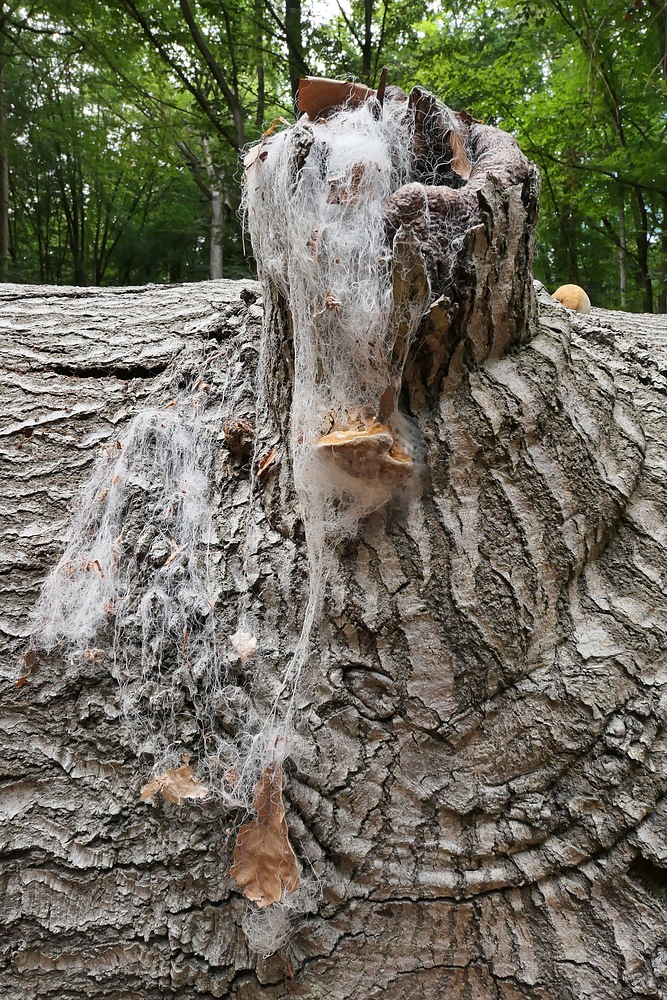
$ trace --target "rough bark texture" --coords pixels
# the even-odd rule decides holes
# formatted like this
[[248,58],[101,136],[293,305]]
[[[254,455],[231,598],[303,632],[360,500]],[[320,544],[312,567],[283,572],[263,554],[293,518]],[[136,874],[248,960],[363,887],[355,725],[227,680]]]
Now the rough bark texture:
[[407,101],[415,116],[414,182],[403,185],[387,199],[385,209],[389,237],[402,225],[419,248],[429,280],[432,301],[429,317],[423,326],[424,350],[415,356],[425,385],[438,388],[441,376],[501,355],[510,347],[527,341],[534,331],[536,307],[532,280],[533,243],[539,200],[540,181],[537,167],[524,156],[513,136],[501,130],[474,122],[466,113],[454,113],[423,88],[414,87]]
[[[250,420],[260,315],[258,286],[220,281],[191,286],[114,291],[2,287],[0,362],[3,370],[0,640],[6,681],[0,714],[3,920],[0,985],[7,1000],[214,996],[408,1000],[416,995],[481,1000],[667,997],[667,766],[665,737],[667,520],[667,328],[660,318],[595,311],[588,317],[572,316],[541,292],[541,323],[533,340],[444,382],[439,393],[412,402],[427,449],[419,495],[373,516],[341,553],[301,690],[301,727],[312,748],[309,759],[287,764],[285,795],[291,841],[322,878],[322,899],[284,952],[264,960],[249,952],[239,923],[245,904],[228,876],[236,818],[206,799],[175,805],[138,799],[146,771],[126,743],[109,662],[57,654],[39,660],[24,684],[14,685],[41,581],[62,548],[73,500],[101,445],[114,441],[131,416],[149,403],[168,403],[193,357],[215,360],[209,419],[230,366],[234,416]],[[254,610],[265,622],[257,637],[270,690],[298,634],[305,592],[303,545],[286,461],[267,477],[259,503],[248,509],[248,467],[230,455],[220,426],[216,484],[218,611],[221,641],[234,630],[246,558]],[[128,543],[141,532],[145,504],[140,496],[128,514]]]

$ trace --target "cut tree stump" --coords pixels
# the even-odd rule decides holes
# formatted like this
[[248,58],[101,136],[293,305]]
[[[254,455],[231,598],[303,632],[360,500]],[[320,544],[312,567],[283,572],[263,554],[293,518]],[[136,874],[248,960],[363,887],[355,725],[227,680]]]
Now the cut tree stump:
[[[229,876],[236,818],[206,799],[173,804],[139,800],[146,771],[126,743],[106,636],[92,659],[63,652],[21,663],[41,582],[63,547],[72,506],[101,445],[113,443],[139,408],[171,401],[192,358],[215,361],[209,411],[212,422],[227,377],[234,418],[253,422],[253,377],[261,312],[258,285],[220,281],[195,285],[114,290],[0,286],[2,393],[2,596],[0,623],[4,684],[0,725],[3,919],[0,989],[5,1000],[214,996],[351,1000],[427,997],[552,1000],[667,997],[667,763],[664,734],[667,674],[667,328],[664,318],[593,310],[589,317],[570,314],[539,289],[540,320],[534,339],[463,373],[454,389],[445,387],[417,416],[427,445],[428,483],[404,509],[376,512],[341,555],[302,685],[300,724],[311,758],[287,764],[284,793],[290,837],[305,871],[310,864],[322,879],[321,899],[284,950],[266,960],[249,952],[239,923],[246,904]],[[276,463],[247,525],[248,465],[229,451],[220,425],[212,554],[220,587],[216,612],[221,643],[236,629],[235,610],[244,585],[240,560],[247,559],[254,607],[265,623],[257,638],[268,685],[274,684],[299,632],[305,597],[303,545],[286,463]],[[128,515],[128,534],[138,538],[143,517],[140,495]]]

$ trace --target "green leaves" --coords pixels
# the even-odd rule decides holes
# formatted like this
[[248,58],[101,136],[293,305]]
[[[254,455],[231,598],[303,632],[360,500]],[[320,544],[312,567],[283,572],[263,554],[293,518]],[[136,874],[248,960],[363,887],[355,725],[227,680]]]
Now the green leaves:
[[[375,83],[382,65],[389,65],[389,85],[428,87],[452,106],[512,132],[543,172],[542,205],[535,274],[552,287],[570,281],[585,285],[595,305],[666,308],[667,242],[667,9],[660,3],[633,4],[627,0],[455,0],[431,6],[423,0],[353,0],[310,10],[298,0],[238,0],[234,4],[212,0],[43,0],[26,11],[17,7],[0,24],[0,50],[5,58],[4,91],[10,134],[10,276],[17,280],[132,282],[206,277],[209,241],[223,239],[226,275],[247,274],[236,211],[239,195],[238,151],[278,116],[291,116],[295,77],[305,71]],[[625,272],[628,295],[620,295]],[[213,202],[219,215],[212,225]]]

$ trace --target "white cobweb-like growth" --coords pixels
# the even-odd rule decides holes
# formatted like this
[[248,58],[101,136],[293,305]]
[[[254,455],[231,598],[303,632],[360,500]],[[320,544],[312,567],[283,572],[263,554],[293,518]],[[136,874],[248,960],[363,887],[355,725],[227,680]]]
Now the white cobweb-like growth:
[[[69,657],[108,662],[118,684],[125,739],[141,760],[150,760],[154,777],[167,777],[182,765],[184,748],[195,753],[196,789],[235,810],[251,812],[257,776],[298,748],[276,703],[263,719],[247,692],[231,681],[226,645],[242,659],[256,656],[254,638],[240,630],[220,636],[220,611],[227,623],[235,620],[234,610],[217,607],[220,584],[209,552],[215,536],[214,517],[215,443],[230,412],[226,383],[234,379],[234,359],[226,359],[229,370],[213,406],[209,404],[206,363],[190,357],[190,378],[175,400],[139,411],[119,436],[103,446],[90,478],[77,498],[65,550],[45,582],[33,615],[31,648],[48,654],[58,647]],[[318,881],[311,876],[295,891],[257,915],[247,914],[249,944],[261,953],[272,953],[288,940],[295,919],[312,909]],[[176,371],[165,387],[173,391],[180,378]]]
[[[45,581],[33,618],[32,647],[48,652],[61,645],[72,654],[96,658],[95,642],[103,630],[111,634],[112,670],[119,681],[121,709],[136,752],[152,756],[158,772],[179,763],[183,734],[176,719],[186,697],[197,703],[203,690],[214,694],[220,682],[214,611],[215,586],[208,560],[208,544],[212,530],[212,489],[213,433],[203,420],[207,386],[197,375],[181,398],[164,406],[140,411],[117,440],[103,446],[90,479],[79,496],[64,553]],[[201,715],[208,715],[208,705],[201,704]]]
[[[218,582],[208,554],[212,527],[215,442],[230,411],[224,392],[210,413],[201,365],[177,401],[138,412],[119,439],[106,446],[78,503],[65,552],[45,583],[34,617],[33,646],[48,652],[61,644],[77,655],[95,657],[95,642],[109,643],[126,727],[136,752],[152,758],[154,775],[179,766],[184,743],[199,752],[198,778],[229,807],[251,810],[258,776],[290,755],[308,752],[296,737],[295,707],[311,639],[338,541],[355,533],[360,519],[385,504],[398,482],[374,464],[372,453],[356,465],[336,461],[317,445],[333,428],[368,428],[374,421],[410,451],[409,422],[398,413],[397,402],[405,356],[425,306],[420,298],[397,309],[395,290],[396,257],[386,237],[382,201],[411,177],[413,118],[404,104],[372,101],[315,123],[299,124],[262,144],[254,165],[247,171],[245,201],[248,225],[264,285],[288,302],[293,336],[293,378],[289,427],[289,456],[307,541],[309,588],[299,636],[271,696],[230,684],[220,643],[216,604]],[[317,881],[309,876],[299,889],[259,913],[249,912],[244,924],[254,949],[268,955],[287,941],[294,918],[313,907]],[[257,389],[257,412],[262,420],[268,415],[278,349],[267,327],[263,335]],[[242,600],[229,633],[252,659],[254,677],[271,676],[274,666],[263,664],[261,643],[251,652],[252,616]],[[259,487],[255,481],[250,492],[249,532]]]
[[[367,454],[350,463],[334,461],[321,446],[331,429],[365,430],[383,420],[390,435],[402,438],[402,446],[409,449],[409,425],[395,407],[410,338],[414,335],[426,304],[421,299],[398,310],[394,298],[392,245],[387,240],[383,201],[411,177],[414,118],[404,102],[371,100],[357,107],[345,108],[322,121],[303,121],[253,148],[247,162],[243,207],[259,271],[269,301],[275,290],[288,305],[292,336],[293,374],[288,449],[306,537],[309,562],[309,595],[301,636],[284,676],[282,724],[290,725],[295,690],[308,655],[309,641],[338,541],[355,534],[361,518],[386,504],[397,482]],[[289,348],[265,335],[258,379],[258,414],[268,413],[278,352]],[[388,393],[392,401],[386,416],[381,412]],[[399,329],[402,343],[395,358]]]
[[[343,110],[321,122],[298,124],[255,148],[247,162],[244,202],[248,229],[268,300],[276,292],[288,305],[292,335],[293,373],[289,433],[289,454],[306,537],[309,566],[309,592],[300,637],[284,671],[281,691],[265,723],[267,733],[280,732],[285,755],[295,741],[293,714],[300,680],[308,659],[311,636],[339,540],[356,533],[360,519],[385,504],[397,482],[373,463],[372,453],[351,463],[337,462],[318,446],[331,430],[365,430],[385,420],[385,430],[406,442],[407,421],[395,409],[408,345],[425,307],[421,300],[398,311],[394,299],[392,246],[387,241],[382,201],[411,177],[413,120],[404,104],[372,102]],[[244,927],[252,948],[267,954],[287,939],[294,916],[312,904],[312,889],[304,884],[296,894],[283,894],[283,900],[261,912],[248,911]],[[279,351],[285,349],[265,332],[258,381],[258,414],[268,415]],[[402,339],[398,364],[394,355],[399,328]],[[393,401],[386,416],[381,412],[388,393]]]
[[[365,476],[352,476],[321,457],[314,445],[332,427],[350,426],[377,417],[384,392],[395,389],[401,373],[391,368],[397,326],[392,321],[392,248],[387,243],[382,201],[410,178],[413,120],[403,103],[371,103],[343,110],[322,122],[300,124],[270,138],[247,171],[245,190],[246,219],[262,280],[276,287],[288,304],[293,334],[294,369],[289,443],[296,489],[300,496],[309,547],[321,548],[323,539],[354,534],[359,518],[387,502],[388,486],[369,470]],[[276,360],[268,349],[261,360],[259,395],[268,394]],[[413,334],[420,315],[413,317]]]

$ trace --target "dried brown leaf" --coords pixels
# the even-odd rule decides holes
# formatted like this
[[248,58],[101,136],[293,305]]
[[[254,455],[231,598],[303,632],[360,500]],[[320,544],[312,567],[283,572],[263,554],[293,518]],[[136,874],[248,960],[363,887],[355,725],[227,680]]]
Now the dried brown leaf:
[[301,883],[296,858],[290,843],[282,794],[282,766],[270,765],[263,772],[254,789],[254,806],[258,819],[241,827],[238,832],[230,874],[242,889],[244,896],[262,908],[277,902],[281,899],[283,888],[289,893],[296,891]]
[[448,137],[452,152],[451,167],[463,179],[468,180],[471,174],[472,166],[465,149],[465,142],[463,138],[459,133],[452,129]]
[[141,791],[141,801],[146,801],[159,793],[166,801],[179,805],[182,799],[188,798],[201,799],[205,798],[209,790],[196,779],[192,768],[189,763],[189,755],[184,755],[183,759],[184,763],[181,767],[167,770],[144,786]]
[[273,468],[277,465],[279,458],[277,451],[272,448],[259,462],[257,468],[257,478],[260,479],[265,478]]
[[21,688],[36,671],[36,667],[37,655],[35,649],[29,648],[20,656],[26,669],[26,673],[22,675],[16,680],[15,685],[17,688]]

